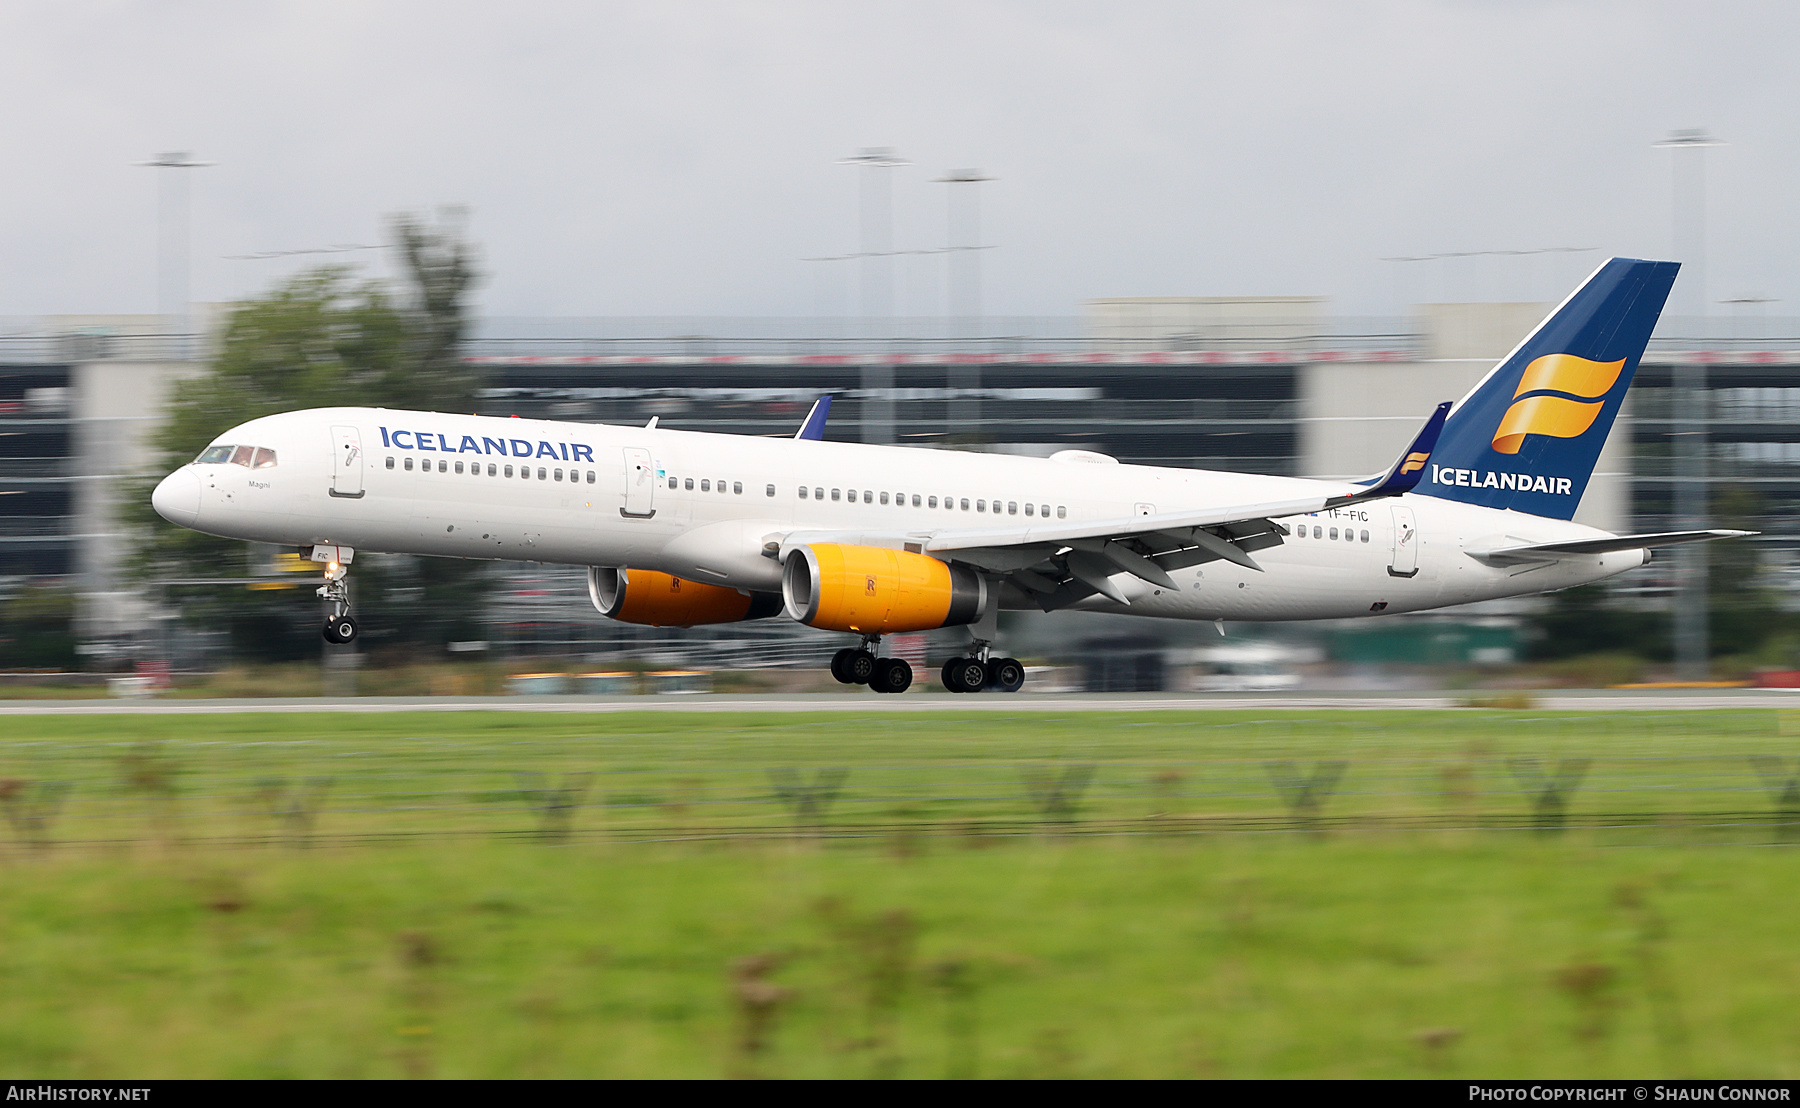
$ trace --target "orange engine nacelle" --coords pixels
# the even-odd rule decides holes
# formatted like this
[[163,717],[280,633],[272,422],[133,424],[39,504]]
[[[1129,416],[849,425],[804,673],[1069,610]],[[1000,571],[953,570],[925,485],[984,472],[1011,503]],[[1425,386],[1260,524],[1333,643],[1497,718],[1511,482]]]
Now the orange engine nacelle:
[[909,632],[970,623],[979,618],[987,603],[987,586],[979,574],[923,554],[882,548],[835,544],[818,544],[796,547],[784,562],[782,584],[786,614],[792,619],[817,628],[871,634]]
[[781,613],[781,597],[772,593],[747,593],[731,588],[701,583],[654,571],[620,568],[588,567],[588,584],[591,601],[601,614],[621,622],[657,626],[689,627],[694,625],[728,623],[769,617]]

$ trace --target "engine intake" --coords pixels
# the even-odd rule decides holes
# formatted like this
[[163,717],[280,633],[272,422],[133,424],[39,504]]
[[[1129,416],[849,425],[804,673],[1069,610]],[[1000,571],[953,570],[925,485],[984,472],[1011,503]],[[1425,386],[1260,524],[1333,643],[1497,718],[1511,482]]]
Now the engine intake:
[[656,571],[603,567],[588,567],[588,586],[591,600],[599,613],[618,621],[642,625],[684,627],[744,621],[778,615],[782,609],[781,597],[774,593],[750,592],[692,581]]
[[977,572],[922,554],[883,548],[836,544],[815,544],[793,548],[783,567],[782,594],[788,618],[822,629],[873,634],[908,632],[972,623],[980,617],[988,602],[987,585]]

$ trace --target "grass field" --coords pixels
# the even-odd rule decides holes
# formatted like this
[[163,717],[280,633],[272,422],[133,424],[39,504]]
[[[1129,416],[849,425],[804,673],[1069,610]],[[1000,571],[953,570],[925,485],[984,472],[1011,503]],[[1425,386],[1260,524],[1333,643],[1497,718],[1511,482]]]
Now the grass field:
[[1791,941],[1800,799],[1793,720],[1771,711],[1579,715],[1467,712],[989,716],[421,714],[417,715],[13,717],[0,737],[0,1077],[235,1076],[1800,1076],[1800,964]]

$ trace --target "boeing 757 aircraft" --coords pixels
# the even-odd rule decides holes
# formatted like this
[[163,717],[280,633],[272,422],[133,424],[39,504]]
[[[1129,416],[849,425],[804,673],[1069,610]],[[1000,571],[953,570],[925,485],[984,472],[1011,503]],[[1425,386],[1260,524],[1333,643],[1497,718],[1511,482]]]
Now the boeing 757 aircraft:
[[1416,611],[1593,583],[1649,562],[1653,547],[1750,533],[1718,530],[1619,535],[1571,522],[1678,270],[1677,263],[1614,259],[1601,266],[1459,402],[1441,404],[1387,471],[1353,482],[1126,465],[1091,451],[1065,451],[1043,458],[819,441],[823,403],[792,440],[630,427],[362,408],[313,409],[258,418],[231,429],[155,488],[152,505],[166,520],[221,537],[294,546],[323,567],[327,641],[355,639],[346,578],[358,550],[585,565],[591,602],[607,617],[636,624],[688,626],[777,617],[861,638],[832,659],[835,678],[898,694],[914,681],[909,663],[880,653],[883,636],[960,625],[970,642],[940,673],[951,692],[1021,688],[1024,668],[993,650],[999,609],[1093,611],[1201,621],[1326,619]]

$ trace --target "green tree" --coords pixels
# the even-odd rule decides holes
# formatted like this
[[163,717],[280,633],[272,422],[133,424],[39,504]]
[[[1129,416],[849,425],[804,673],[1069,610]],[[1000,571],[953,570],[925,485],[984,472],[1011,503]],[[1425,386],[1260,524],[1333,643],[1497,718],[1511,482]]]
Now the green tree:
[[[1792,627],[1792,617],[1778,609],[1757,545],[1753,539],[1734,539],[1708,544],[1708,584],[1710,615],[1709,646],[1713,656],[1753,654],[1766,644],[1771,637]],[[1711,526],[1747,530],[1765,530],[1763,500],[1753,489],[1742,485],[1725,485],[1714,496]]]
[[[159,462],[126,502],[125,515],[137,526],[136,572],[149,585],[166,589],[188,623],[228,632],[233,656],[270,660],[316,655],[323,612],[310,576],[288,589],[250,589],[239,582],[264,570],[268,551],[168,524],[151,510],[148,493],[159,476],[191,460],[222,431],[262,415],[315,407],[348,405],[470,412],[478,380],[460,358],[469,295],[476,278],[471,249],[452,228],[402,216],[392,222],[394,246],[405,267],[398,290],[339,266],[301,273],[231,311],[206,371],[178,385],[155,440]],[[477,636],[472,619],[480,607],[487,563],[359,554],[350,579],[364,638],[371,648],[430,645]]]

